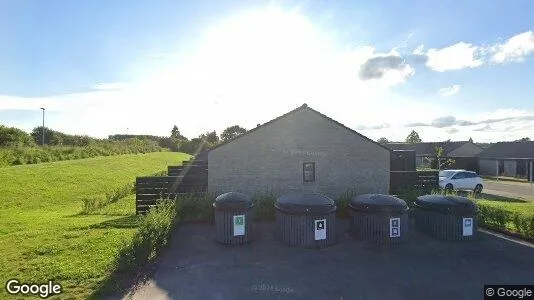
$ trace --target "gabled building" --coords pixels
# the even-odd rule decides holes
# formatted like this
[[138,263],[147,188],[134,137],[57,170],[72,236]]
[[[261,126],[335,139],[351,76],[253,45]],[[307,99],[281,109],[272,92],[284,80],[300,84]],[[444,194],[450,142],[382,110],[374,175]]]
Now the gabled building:
[[532,180],[532,171],[534,159],[534,141],[524,141],[520,142],[501,142],[493,145],[481,152],[478,156],[479,157],[480,173],[484,175],[499,176],[522,177]]
[[359,193],[388,193],[390,178],[390,150],[355,131],[309,107],[305,104],[300,107],[253,129],[234,139],[212,148],[208,154],[208,192],[217,194],[231,191],[242,192],[252,195],[270,193],[307,192],[318,192],[334,198],[349,190]]
[[443,150],[443,157],[457,159],[476,157],[483,149],[470,141],[445,141],[443,142],[424,142],[412,144],[410,143],[389,143],[385,146],[392,150],[411,150],[415,151],[416,157],[416,167],[421,168],[430,167],[431,160],[437,157],[436,147],[441,147]]

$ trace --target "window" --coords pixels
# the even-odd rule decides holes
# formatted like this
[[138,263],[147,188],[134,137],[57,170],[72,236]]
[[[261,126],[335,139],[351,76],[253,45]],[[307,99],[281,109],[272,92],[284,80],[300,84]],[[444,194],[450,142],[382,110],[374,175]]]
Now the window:
[[439,173],[439,177],[443,177],[448,178],[452,176],[455,172],[453,171],[440,171]]
[[313,162],[304,162],[303,165],[303,181],[306,182],[314,182],[315,180],[315,163]]
[[455,175],[454,175],[452,179],[465,179],[466,177],[465,175],[467,174],[463,172],[460,172],[458,173]]

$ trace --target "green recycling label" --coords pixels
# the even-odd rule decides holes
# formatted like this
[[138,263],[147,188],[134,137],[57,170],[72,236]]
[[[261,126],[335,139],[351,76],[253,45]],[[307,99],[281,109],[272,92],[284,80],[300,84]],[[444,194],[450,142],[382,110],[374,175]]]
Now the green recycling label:
[[234,236],[241,236],[245,234],[245,215],[235,215],[237,216],[233,216],[233,230]]

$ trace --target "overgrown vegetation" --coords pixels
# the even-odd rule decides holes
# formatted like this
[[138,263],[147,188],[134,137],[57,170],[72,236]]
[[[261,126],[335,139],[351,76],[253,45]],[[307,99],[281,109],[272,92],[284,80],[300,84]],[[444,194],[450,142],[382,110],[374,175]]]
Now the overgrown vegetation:
[[[62,296],[67,299],[85,299],[111,274],[118,263],[117,258],[124,245],[131,242],[141,223],[147,222],[135,215],[134,195],[128,195],[115,202],[95,210],[87,215],[81,215],[82,199],[93,197],[109,198],[124,186],[131,185],[136,176],[153,174],[189,158],[186,154],[166,152],[144,154],[112,156],[35,165],[0,168],[0,243],[0,282],[6,282],[10,278],[17,278],[24,282],[46,282],[51,279],[62,284],[64,292]],[[0,296],[4,293],[5,286],[1,285]]]
[[102,156],[107,156],[125,154],[139,154],[164,151],[165,149],[150,141],[137,139],[132,139],[124,141],[92,141],[86,146],[51,146],[39,147],[35,145],[31,146],[14,146],[0,147],[0,167],[16,165],[35,164],[39,163],[88,158]]
[[[214,218],[214,211],[213,204],[217,195],[213,195],[207,193],[199,196],[194,193],[190,193],[185,195],[177,197],[176,201],[178,216],[181,221],[192,221],[213,222]],[[267,193],[254,196],[251,199],[254,205],[253,212],[253,217],[255,221],[271,221],[275,219],[275,211],[274,204],[277,198],[276,193]]]
[[348,206],[353,198],[357,195],[357,192],[352,190],[346,190],[341,196],[336,199],[335,198],[336,207],[337,205],[336,217],[341,219],[345,219],[349,218]]
[[212,205],[215,198],[215,195],[205,194],[199,197],[193,193],[190,193],[185,195],[177,197],[176,199],[176,205],[178,213],[178,216],[181,221],[199,221],[212,222],[214,217],[214,209]]
[[[98,196],[86,197],[82,198],[83,205],[82,210],[80,214],[88,214],[93,213],[98,210],[110,204],[113,204],[129,195],[135,194],[135,183],[131,182],[121,187],[118,187],[107,192],[106,192],[104,196],[100,195]],[[147,176],[167,176],[167,170],[159,171]]]
[[114,203],[127,196],[135,192],[135,187],[133,183],[129,183],[121,187],[116,188],[106,192],[104,196],[100,195],[101,196],[86,197],[82,198],[83,206],[81,214],[88,214],[93,212],[109,204]]
[[118,272],[126,272],[134,270],[143,266],[155,258],[168,243],[170,238],[171,232],[177,220],[176,208],[175,201],[169,200],[162,200],[158,205],[153,208],[143,217],[142,216],[137,230],[130,241],[125,243],[118,253],[117,258],[117,263],[116,267]]
[[479,220],[481,225],[487,228],[502,232],[515,234],[528,239],[534,239],[534,202],[523,201],[514,199],[493,199],[489,198],[474,199],[479,207]]
[[106,139],[99,139],[83,135],[70,135],[44,127],[36,127],[31,133],[12,127],[0,126],[0,167],[30,164],[87,158],[91,157],[166,151],[180,152],[194,154],[217,145],[221,142],[229,140],[246,133],[246,129],[236,125],[230,126],[223,131],[220,136],[214,131],[204,133],[195,138],[189,139],[181,134],[177,126],[173,127],[170,136],[164,137],[149,135],[135,135],[119,134],[111,135]]

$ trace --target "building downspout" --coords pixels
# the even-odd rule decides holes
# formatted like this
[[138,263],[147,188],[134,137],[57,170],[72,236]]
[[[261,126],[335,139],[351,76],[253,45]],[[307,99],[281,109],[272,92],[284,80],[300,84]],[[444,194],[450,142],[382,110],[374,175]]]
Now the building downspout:
[[499,162],[498,160],[494,161],[496,162],[496,179],[499,180]]
[[530,163],[530,173],[529,171],[530,178],[530,182],[532,186],[533,180],[533,167],[534,161],[531,160]]

